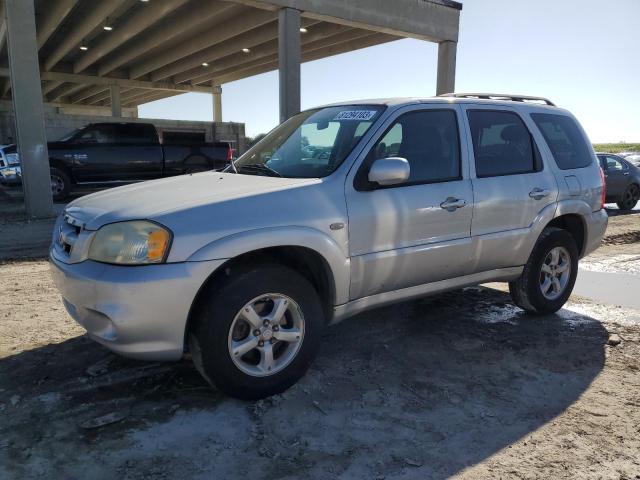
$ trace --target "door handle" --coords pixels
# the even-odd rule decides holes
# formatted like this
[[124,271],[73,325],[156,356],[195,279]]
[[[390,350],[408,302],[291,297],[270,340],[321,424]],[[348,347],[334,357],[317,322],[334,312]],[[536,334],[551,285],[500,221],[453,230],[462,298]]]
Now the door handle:
[[453,197],[448,197],[445,201],[440,204],[441,208],[451,212],[455,211],[456,209],[463,208],[468,203],[464,199],[460,199]]
[[530,197],[536,200],[539,200],[550,195],[550,191],[547,189],[534,188],[529,194]]
[[623,176],[624,175],[627,176],[631,173],[628,172],[624,172]]

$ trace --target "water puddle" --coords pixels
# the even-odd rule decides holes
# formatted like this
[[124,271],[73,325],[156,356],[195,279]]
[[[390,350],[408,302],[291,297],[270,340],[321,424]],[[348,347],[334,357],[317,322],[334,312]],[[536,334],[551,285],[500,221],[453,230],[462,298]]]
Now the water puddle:
[[591,299],[598,302],[629,307],[640,308],[640,275],[636,275],[625,273],[614,273],[602,271],[591,271],[580,268],[573,293],[577,295]]

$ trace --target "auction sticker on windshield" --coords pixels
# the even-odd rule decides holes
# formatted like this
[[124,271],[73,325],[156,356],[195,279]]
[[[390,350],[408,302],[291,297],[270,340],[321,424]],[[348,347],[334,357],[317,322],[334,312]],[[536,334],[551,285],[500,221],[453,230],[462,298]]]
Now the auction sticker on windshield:
[[367,121],[372,119],[378,111],[372,110],[347,110],[338,113],[334,118],[333,121],[342,120],[350,120]]

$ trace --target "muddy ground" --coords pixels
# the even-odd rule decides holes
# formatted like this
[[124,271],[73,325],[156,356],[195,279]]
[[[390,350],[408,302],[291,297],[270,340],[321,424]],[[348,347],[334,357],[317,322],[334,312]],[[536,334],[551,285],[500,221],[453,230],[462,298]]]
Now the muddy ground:
[[[571,479],[575,478],[640,479],[640,310],[574,296],[559,314],[533,318],[513,307],[501,283],[449,293],[364,313],[327,330],[319,357],[303,380],[283,394],[257,403],[232,400],[206,386],[187,360],[169,365],[123,360],[86,338],[66,314],[50,278],[46,261],[37,260],[0,263],[0,478],[130,479],[217,478],[417,479],[464,478]],[[582,262],[584,268],[596,271],[636,273],[640,268],[640,212],[612,217],[604,248]]]

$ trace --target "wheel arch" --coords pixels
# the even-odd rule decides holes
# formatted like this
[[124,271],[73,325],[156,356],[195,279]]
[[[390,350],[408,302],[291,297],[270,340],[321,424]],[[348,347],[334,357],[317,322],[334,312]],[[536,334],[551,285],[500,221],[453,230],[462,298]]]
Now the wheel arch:
[[202,300],[205,293],[212,284],[222,282],[236,271],[249,266],[271,265],[276,264],[291,268],[306,278],[313,286],[321,300],[326,323],[330,322],[332,316],[337,294],[335,279],[330,266],[326,259],[318,252],[308,247],[296,245],[281,245],[248,251],[229,259],[212,272],[199,289],[191,305],[185,326],[184,337],[185,347],[188,342],[188,337],[198,305]]
[[544,227],[554,227],[561,228],[568,231],[574,239],[579,253],[580,259],[583,255],[587,244],[589,226],[586,221],[592,214],[592,210],[589,205],[585,202],[577,200],[566,200],[558,203],[554,218]]
[[186,341],[194,308],[202,298],[201,294],[211,282],[223,281],[224,277],[230,274],[232,268],[242,265],[266,263],[274,263],[283,265],[298,271],[312,283],[322,298],[323,308],[327,322],[331,320],[334,306],[348,302],[350,278],[350,262],[348,257],[340,247],[332,238],[320,231],[307,227],[273,227],[246,231],[219,239],[204,246],[190,256],[187,261],[203,261],[221,259],[227,260],[210,274],[197,293],[192,303],[185,330]]
[[59,159],[53,158],[49,158],[49,168],[56,168],[62,171],[67,174],[72,183],[75,183],[75,179],[72,172],[71,168],[63,161]]
[[546,227],[556,227],[567,231],[573,238],[576,244],[580,259],[583,255],[586,242],[586,223],[583,216],[576,214],[566,214],[555,217]]

